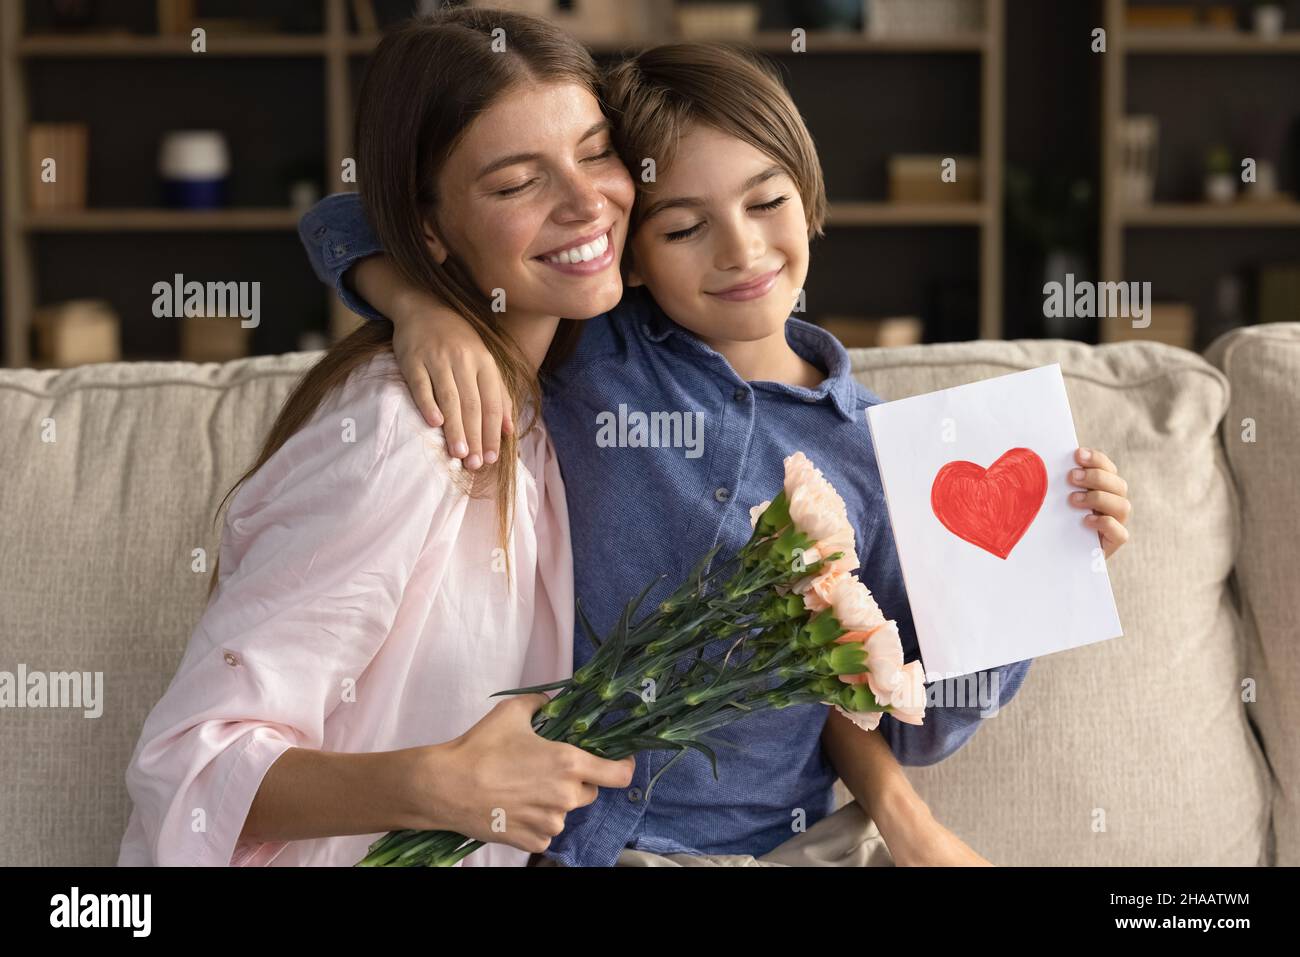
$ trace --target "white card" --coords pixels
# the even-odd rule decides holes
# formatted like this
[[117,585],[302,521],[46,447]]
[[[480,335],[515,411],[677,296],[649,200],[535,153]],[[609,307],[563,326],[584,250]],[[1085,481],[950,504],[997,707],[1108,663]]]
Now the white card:
[[1088,511],[1071,505],[1067,497],[1079,488],[1068,481],[1078,443],[1059,363],[870,407],[867,415],[927,679],[962,675],[1120,636],[1122,631],[1098,534],[1082,523]]

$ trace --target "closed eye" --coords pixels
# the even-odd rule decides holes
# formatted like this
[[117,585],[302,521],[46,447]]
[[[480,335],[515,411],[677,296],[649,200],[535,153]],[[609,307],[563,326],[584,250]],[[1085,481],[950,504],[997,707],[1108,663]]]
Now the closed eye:
[[[518,186],[496,191],[496,195],[507,196],[513,195],[527,188],[533,184],[536,180],[530,180],[525,183]],[[585,158],[582,162],[598,162],[612,156],[614,151],[611,147],[600,153],[590,157]]]
[[[698,223],[686,229],[665,233],[665,238],[670,242],[677,242],[688,238],[698,232],[704,223]],[[764,203],[750,207],[750,209],[766,212],[775,210],[784,205],[789,199],[789,195],[783,195]]]
[[675,231],[665,234],[665,238],[671,242],[679,241],[688,238],[693,235],[701,229],[703,224],[699,223],[684,230]]

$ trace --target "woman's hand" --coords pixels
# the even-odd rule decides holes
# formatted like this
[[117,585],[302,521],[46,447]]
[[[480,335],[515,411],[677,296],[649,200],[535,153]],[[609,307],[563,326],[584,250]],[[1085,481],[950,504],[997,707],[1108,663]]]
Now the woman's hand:
[[1132,507],[1127,495],[1128,487],[1126,481],[1120,477],[1114,464],[1104,453],[1094,449],[1081,448],[1076,451],[1076,459],[1080,467],[1070,471],[1069,482],[1088,491],[1071,492],[1070,503],[1077,508],[1091,510],[1091,514],[1084,517],[1084,523],[1098,532],[1107,559],[1129,540],[1126,524],[1131,515]]
[[631,783],[636,759],[604,760],[572,745],[545,740],[532,730],[531,716],[549,700],[544,694],[531,694],[505,699],[462,736],[450,742],[424,749],[413,777],[415,830],[452,830],[481,841],[506,844],[536,854],[548,849],[551,839],[563,830],[566,814],[573,809],[595,801],[599,787],[625,788]]
[[394,354],[418,408],[432,427],[442,425],[449,454],[464,461],[465,468],[474,470],[497,461],[502,434],[513,431],[512,404],[496,363],[473,327],[458,314],[426,295],[410,297],[402,308],[394,310]]

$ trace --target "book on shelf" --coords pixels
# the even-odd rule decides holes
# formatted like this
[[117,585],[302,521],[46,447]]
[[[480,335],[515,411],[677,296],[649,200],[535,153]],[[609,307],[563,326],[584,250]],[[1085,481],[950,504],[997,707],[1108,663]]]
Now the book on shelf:
[[921,318],[911,316],[872,318],[850,316],[826,316],[817,324],[833,335],[847,348],[895,347],[922,343],[923,325]]

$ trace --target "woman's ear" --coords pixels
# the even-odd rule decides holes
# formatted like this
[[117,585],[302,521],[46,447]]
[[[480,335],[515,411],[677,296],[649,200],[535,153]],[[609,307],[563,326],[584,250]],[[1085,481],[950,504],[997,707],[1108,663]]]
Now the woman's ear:
[[644,285],[644,280],[637,269],[635,256],[630,248],[625,252],[626,266],[626,277],[624,285],[628,287],[634,287]]
[[448,257],[449,251],[441,239],[430,217],[423,220],[426,245],[437,264],[442,265]]

